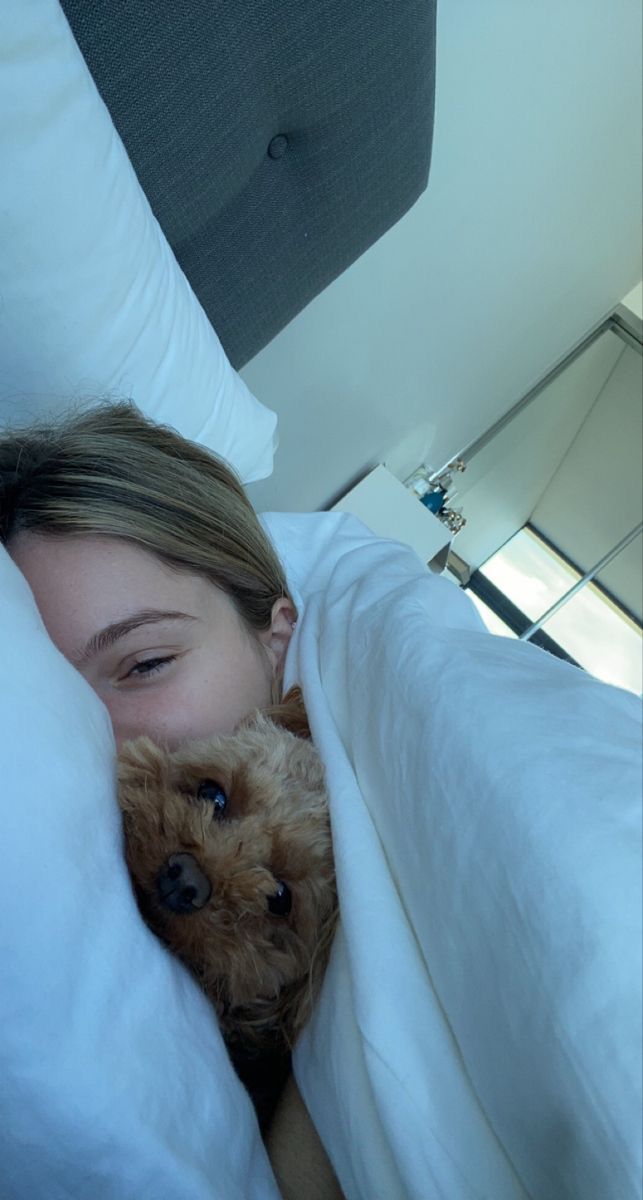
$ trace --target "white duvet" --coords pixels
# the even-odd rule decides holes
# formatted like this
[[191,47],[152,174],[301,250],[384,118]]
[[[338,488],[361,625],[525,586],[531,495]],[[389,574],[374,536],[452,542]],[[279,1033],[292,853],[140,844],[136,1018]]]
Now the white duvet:
[[[408,548],[375,538],[347,515],[267,515],[263,521],[282,558],[301,615],[287,658],[285,683],[302,682],[315,740],[326,763],[342,917],[318,1007],[295,1052],[295,1073],[349,1200],[635,1200],[640,1184],[641,1057],[640,726],[637,700],[530,646],[486,633],[469,598],[448,580],[432,576]],[[106,709],[45,635],[25,581],[0,547],[0,815],[4,848],[0,876],[0,1193],[5,1200],[271,1200],[278,1197],[249,1102],[231,1069],[210,1006],[184,969],[143,926],[125,870],[114,773],[115,751]]]
[[373,537],[350,516],[265,516],[264,522],[285,564],[301,617],[287,664],[286,684],[302,681],[314,739],[327,766],[342,920],[319,1007],[294,1057],[297,1078],[349,1200],[632,1200],[641,1193],[641,731],[639,701],[528,644],[488,634],[469,598],[451,581],[431,575],[408,548]]

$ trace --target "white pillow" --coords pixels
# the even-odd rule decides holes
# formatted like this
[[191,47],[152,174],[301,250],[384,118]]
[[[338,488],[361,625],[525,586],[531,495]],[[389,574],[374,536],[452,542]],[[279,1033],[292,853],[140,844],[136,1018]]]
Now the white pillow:
[[57,651],[46,634],[26,581],[0,546],[0,818],[2,830],[2,868],[0,872],[0,961],[3,965],[0,998],[0,1190],[3,1200],[69,1200],[70,1196],[106,1200],[277,1200],[278,1195],[250,1101],[231,1067],[210,1005],[182,966],[167,953],[141,922],[124,865],[120,816],[115,799],[115,749],[108,712],[88,685]]
[[29,0],[0,7],[0,425],[18,424],[86,398],[130,398],[148,416],[209,447],[230,462],[246,484],[272,472],[276,415],[257,401],[230,364],[217,337],[179,267],[150,208],[57,0]]

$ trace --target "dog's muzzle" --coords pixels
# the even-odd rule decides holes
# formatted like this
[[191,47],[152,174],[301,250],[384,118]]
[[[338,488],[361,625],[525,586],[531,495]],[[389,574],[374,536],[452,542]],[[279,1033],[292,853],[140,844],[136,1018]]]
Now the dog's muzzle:
[[210,898],[212,889],[209,881],[192,855],[188,853],[177,853],[170,856],[159,872],[156,881],[157,896],[161,904],[177,914],[188,914],[200,910]]

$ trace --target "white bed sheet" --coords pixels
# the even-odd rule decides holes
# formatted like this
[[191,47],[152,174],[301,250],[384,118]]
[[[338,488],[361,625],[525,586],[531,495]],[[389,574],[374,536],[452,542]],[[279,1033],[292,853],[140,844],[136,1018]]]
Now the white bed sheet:
[[327,767],[342,920],[318,1009],[295,1054],[295,1073],[349,1200],[553,1200],[632,1200],[640,1194],[641,1120],[641,731],[639,701],[534,647],[488,634],[469,598],[447,579],[432,576],[408,548],[375,538],[351,516],[268,514],[262,519],[285,564],[301,619],[287,659],[286,685],[302,681],[312,730]]

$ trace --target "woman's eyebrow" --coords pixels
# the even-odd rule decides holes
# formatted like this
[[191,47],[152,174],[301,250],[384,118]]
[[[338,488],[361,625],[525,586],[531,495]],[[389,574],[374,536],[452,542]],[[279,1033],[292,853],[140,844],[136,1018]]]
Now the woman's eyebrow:
[[99,653],[112,646],[120,639],[138,627],[149,624],[172,620],[197,620],[196,617],[181,612],[151,609],[141,610],[122,619],[111,623],[91,636],[82,651],[71,660],[77,667],[82,665]]

